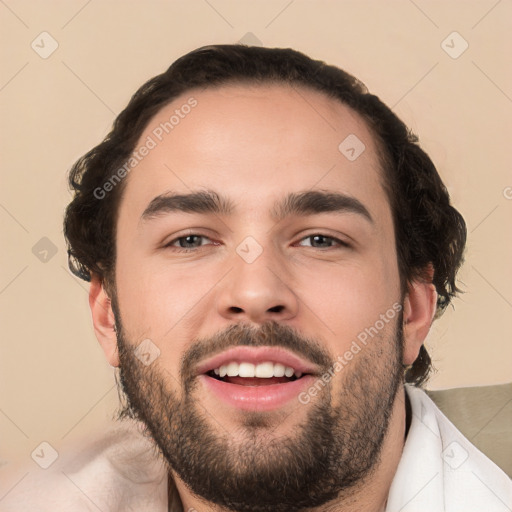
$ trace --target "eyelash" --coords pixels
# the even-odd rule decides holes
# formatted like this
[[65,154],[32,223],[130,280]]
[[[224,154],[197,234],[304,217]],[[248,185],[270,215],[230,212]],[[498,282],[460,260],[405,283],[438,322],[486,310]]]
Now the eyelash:
[[[173,250],[175,252],[182,253],[186,253],[195,252],[203,247],[203,245],[193,248],[188,248],[176,247],[172,245],[180,240],[185,239],[189,237],[199,237],[209,239],[207,236],[195,233],[191,233],[189,234],[175,238],[165,245],[164,248]],[[314,233],[304,237],[299,241],[301,241],[318,236],[335,241],[337,243],[343,248],[350,248],[351,246],[346,242],[335,237],[334,237],[320,233]],[[322,248],[312,247],[314,249],[322,250]],[[325,249],[332,249],[332,247],[329,247]]]

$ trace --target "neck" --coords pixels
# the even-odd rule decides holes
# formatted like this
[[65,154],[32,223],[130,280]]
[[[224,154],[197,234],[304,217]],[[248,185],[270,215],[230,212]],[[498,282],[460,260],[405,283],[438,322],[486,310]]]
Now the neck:
[[[390,487],[402,454],[406,432],[406,399],[404,387],[400,386],[393,405],[388,430],[384,439],[379,458],[373,470],[367,478],[352,489],[350,495],[343,495],[320,507],[304,510],[304,512],[384,512]],[[211,503],[206,503],[191,492],[172,469],[169,480],[169,496],[170,502],[181,503],[181,509],[185,512],[233,512],[233,511]],[[178,512],[179,507],[169,507],[170,512]]]

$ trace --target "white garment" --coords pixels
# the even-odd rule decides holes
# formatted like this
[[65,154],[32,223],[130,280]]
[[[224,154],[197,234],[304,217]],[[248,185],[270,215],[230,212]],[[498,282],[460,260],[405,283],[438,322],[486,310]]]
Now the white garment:
[[406,384],[406,391],[411,402],[412,418],[402,455],[389,492],[386,512],[512,512],[512,482],[504,472],[465,438],[422,390]]
[[[34,462],[15,471],[6,466],[0,472],[0,512],[80,512],[84,511],[121,512],[167,512],[167,479],[166,468],[152,441],[143,437],[138,426],[130,422],[123,422],[103,435],[97,436],[94,442],[88,441],[82,445],[59,449],[60,457],[47,469],[41,469]],[[457,430],[423,391],[407,385],[406,390],[411,402],[412,419],[401,459],[390,489],[386,512],[512,512],[512,483],[505,473],[477,449]],[[171,512],[183,512],[178,498]]]
[[102,434],[94,433],[91,439],[71,443],[58,449],[59,457],[48,469],[41,469],[33,462],[5,475],[7,468],[3,467],[0,473],[0,499],[0,512],[167,512],[167,471],[161,457],[157,453],[153,442],[142,436],[140,424],[130,421],[124,421],[109,428]]

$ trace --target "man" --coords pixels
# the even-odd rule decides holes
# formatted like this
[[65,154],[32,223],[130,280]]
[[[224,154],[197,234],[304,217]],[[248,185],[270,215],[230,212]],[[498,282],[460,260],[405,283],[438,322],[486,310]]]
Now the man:
[[[290,50],[221,45],[201,48],[178,59],[167,71],[143,85],[117,119],[108,137],[76,163],[69,176],[75,195],[66,212],[65,227],[72,271],[90,282],[90,302],[95,332],[109,363],[118,369],[126,404],[121,414],[144,426],[147,438],[132,433],[123,439],[115,464],[75,464],[74,474],[81,475],[80,491],[100,510],[248,511],[498,511],[512,508],[511,485],[507,476],[462,436],[419,387],[427,379],[431,361],[423,344],[434,318],[442,313],[458,290],[454,281],[462,260],[466,234],[464,220],[453,207],[435,167],[402,122],[357,80],[343,71]],[[442,457],[447,448],[464,462],[449,466]],[[140,445],[133,457],[119,457],[132,441]],[[115,480],[108,475],[131,472],[138,476]],[[153,440],[162,456],[150,450]],[[101,449],[93,460],[102,461]]]

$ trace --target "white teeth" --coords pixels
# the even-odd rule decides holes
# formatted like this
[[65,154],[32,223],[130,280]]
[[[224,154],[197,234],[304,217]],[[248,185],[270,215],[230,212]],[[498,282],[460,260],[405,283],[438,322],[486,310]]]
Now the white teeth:
[[251,377],[264,378],[281,377],[285,376],[289,378],[295,375],[296,378],[300,378],[303,374],[301,372],[290,367],[285,366],[279,363],[265,362],[255,365],[251,363],[244,362],[240,363],[234,362],[229,363],[214,369],[214,374],[220,377],[235,377],[237,376],[251,378]]
[[231,376],[237,376],[239,373],[239,366],[236,362],[232,362],[227,365],[227,376],[233,377]]
[[285,376],[288,377],[292,377],[294,373],[294,369],[290,367],[285,367]]
[[265,362],[265,363],[258,364],[255,369],[255,376],[259,378],[272,378],[274,375],[274,367],[273,363],[269,362]]
[[238,372],[238,376],[243,377],[254,377],[255,375],[255,365],[251,363],[240,363]]
[[281,364],[277,363],[275,364],[274,365],[274,376],[277,377],[283,377],[285,374],[285,366]]

